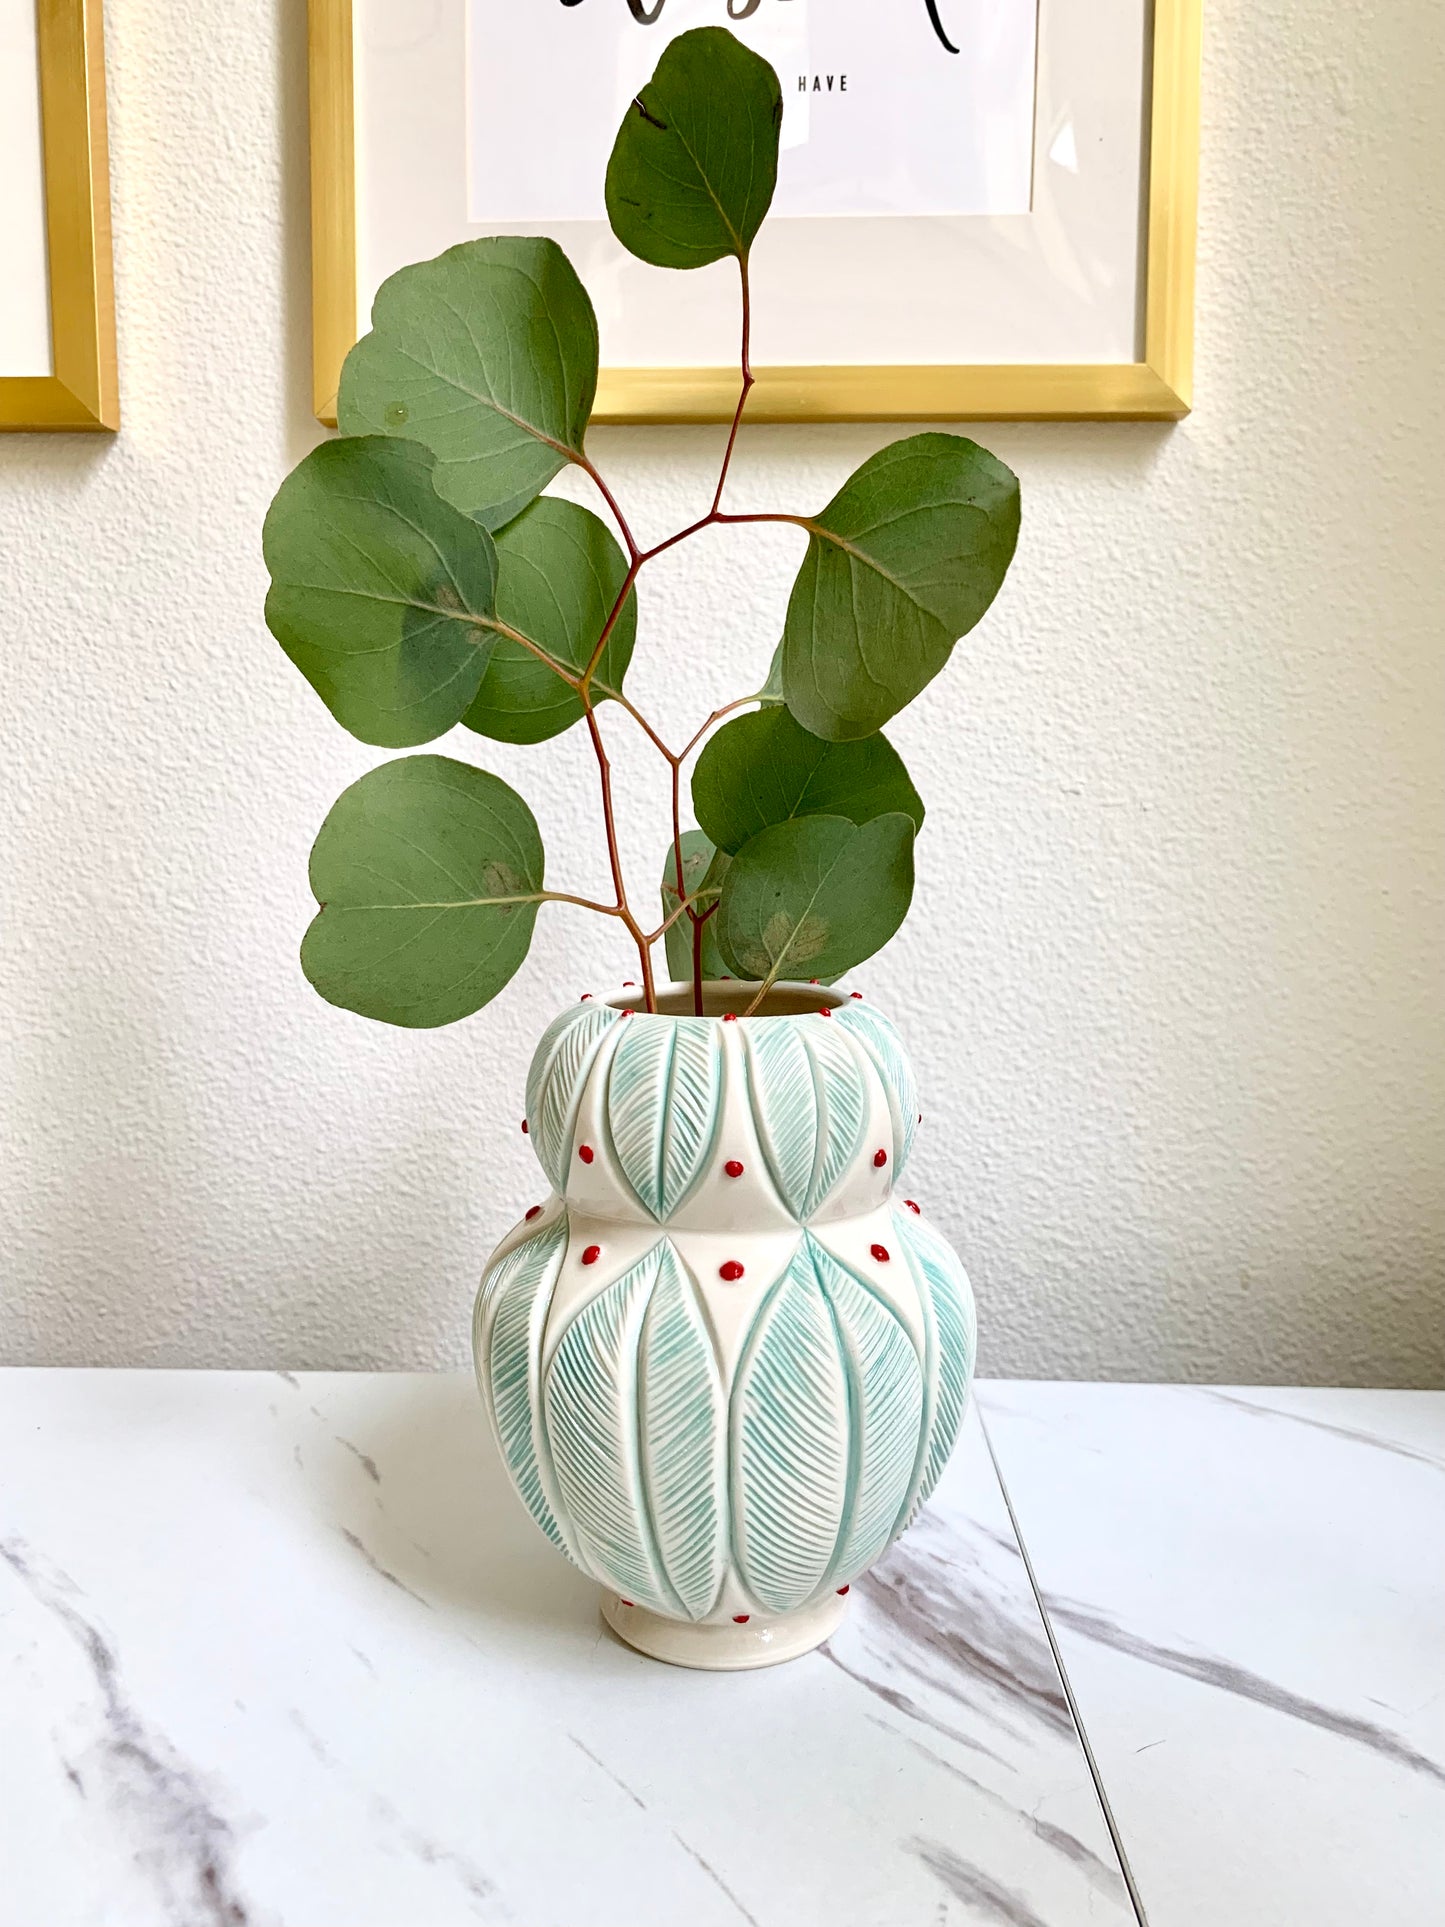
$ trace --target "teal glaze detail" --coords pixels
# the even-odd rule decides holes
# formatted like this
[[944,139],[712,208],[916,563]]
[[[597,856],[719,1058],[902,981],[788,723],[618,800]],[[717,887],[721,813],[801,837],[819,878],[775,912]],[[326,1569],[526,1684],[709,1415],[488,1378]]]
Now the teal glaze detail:
[[748,1074],[764,1151],[783,1200],[799,1220],[805,1222],[819,1209],[858,1150],[866,1111],[867,1090],[848,1042],[832,1025],[783,1020],[748,1030],[745,1039]]
[[[549,1452],[541,1430],[540,1365],[543,1330],[566,1240],[566,1224],[558,1219],[512,1249],[487,1269],[474,1316],[474,1341],[479,1377],[493,1420],[501,1451],[514,1485],[538,1525],[553,1544],[570,1553],[557,1517],[559,1508]],[[489,1337],[483,1346],[484,1327]]]
[[587,1001],[565,1012],[541,1039],[527,1083],[531,1141],[558,1194],[535,1223],[517,1227],[487,1269],[474,1323],[478,1374],[507,1470],[538,1526],[588,1574],[636,1605],[685,1622],[795,1612],[850,1584],[882,1556],[932,1492],[961,1426],[973,1365],[976,1330],[969,1284],[953,1251],[917,1214],[893,1208],[892,1189],[917,1129],[915,1082],[891,1024],[867,1007],[819,988],[798,1015],[735,1020],[660,1017]]
[[546,1424],[559,1487],[581,1555],[590,1569],[605,1573],[618,1590],[651,1609],[669,1616],[686,1616],[666,1576],[644,1494],[638,1356],[642,1326],[657,1268],[657,1248],[642,1261],[601,1291],[572,1319],[554,1353],[543,1387]]
[[919,1120],[918,1090],[913,1072],[893,1023],[869,1005],[851,1000],[839,1007],[835,1019],[865,1047],[875,1063],[888,1095],[893,1120],[896,1150],[896,1175],[901,1175],[911,1155]]
[[850,1456],[848,1491],[828,1580],[839,1584],[871,1566],[891,1542],[913,1481],[924,1403],[922,1360],[896,1312],[864,1281],[837,1264],[827,1252],[810,1240],[812,1258],[818,1280],[829,1299],[848,1383]]
[[670,1242],[656,1246],[657,1274],[642,1329],[639,1359],[639,1395],[642,1484],[653,1537],[666,1578],[691,1619],[703,1619],[717,1599],[727,1564],[726,1506],[727,1502],[726,1399],[707,1323],[696,1288]]
[[972,1291],[955,1253],[921,1218],[906,1210],[894,1212],[894,1235],[915,1274],[927,1329],[924,1363],[927,1393],[917,1466],[908,1499],[894,1530],[899,1531],[910,1523],[932,1492],[955,1443],[964,1414],[976,1353],[976,1318]]
[[721,1048],[714,1020],[682,1018],[660,1023],[629,1022],[612,1055],[607,1082],[607,1116],[612,1145],[635,1195],[655,1219],[664,1221],[678,1208],[695,1184],[708,1157],[717,1128],[721,1082]]
[[769,1611],[784,1612],[800,1606],[817,1592],[831,1572],[848,1493],[850,1457],[846,1374],[832,1315],[804,1240],[757,1318],[738,1371],[732,1406],[731,1439],[734,1543],[740,1576],[749,1595]]
[[755,1326],[736,1381],[732,1419],[736,1539],[739,1568],[753,1595],[773,1612],[794,1611],[830,1587],[847,1582],[871,1565],[890,1541],[913,1480],[923,1400],[921,1360],[896,1311],[807,1236]]
[[534,1149],[555,1189],[564,1188],[574,1119],[585,1076],[602,1038],[619,1022],[621,1013],[612,1007],[589,1000],[562,1013],[547,1029],[533,1057],[527,1081],[527,1120]]

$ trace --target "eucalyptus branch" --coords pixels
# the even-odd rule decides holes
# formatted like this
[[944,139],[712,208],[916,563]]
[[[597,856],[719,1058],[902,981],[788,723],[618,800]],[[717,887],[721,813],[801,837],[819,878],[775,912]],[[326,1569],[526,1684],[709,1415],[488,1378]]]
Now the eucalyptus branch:
[[640,559],[640,551],[629,524],[612,490],[593,462],[583,453],[578,463],[588,475],[602,496],[614,519],[625,544],[630,561],[635,564]]
[[[651,947],[663,936],[678,960],[690,930],[694,1009],[701,1012],[706,925],[728,895],[727,954],[752,977],[771,965],[748,1010],[793,966],[805,922],[814,971],[835,978],[887,942],[908,910],[922,803],[881,727],[920,693],[999,589],[1019,536],[1018,482],[1002,463],[960,435],[921,432],[864,462],[817,516],[724,508],[753,387],[750,255],[776,184],[783,97],[776,73],[729,34],[672,40],[654,82],[676,111],[627,110],[608,163],[607,215],[619,244],[653,268],[688,270],[730,257],[739,262],[739,381],[710,500],[686,525],[645,547],[584,442],[598,381],[598,325],[585,289],[554,240],[511,236],[474,239],[405,270],[347,358],[345,432],[308,454],[276,494],[263,531],[270,629],[341,725],[365,743],[434,742],[468,718],[507,741],[543,740],[583,718],[597,765],[612,901],[543,888],[545,854],[534,812],[500,775],[439,755],[404,757],[372,770],[338,798],[312,850],[312,881],[320,907],[301,956],[305,972],[329,1000],[386,1022],[449,1023],[496,997],[525,954],[539,902],[562,902],[621,922],[636,946],[647,1010],[657,1010]],[[635,586],[644,567],[708,528],[768,524],[800,529],[809,545],[783,636],[790,653],[806,642],[815,671],[778,710],[765,689],[722,704],[677,749],[621,688],[626,668],[607,659],[632,650]],[[662,925],[648,934],[628,899],[601,703],[620,704],[669,769],[671,857],[662,864]],[[590,478],[596,513],[542,492],[566,462]],[[684,779],[704,743],[706,783],[694,795],[707,828],[684,838]],[[516,628],[496,612],[498,554],[517,572]],[[884,645],[923,624],[931,647],[911,654]],[[786,799],[811,794],[837,807],[800,817]],[[699,864],[727,884],[685,894]],[[458,947],[474,959],[461,979],[451,965]],[[433,345],[443,329],[450,347],[440,366]],[[497,637],[497,674],[481,676]]]
[[474,616],[469,618],[477,626],[491,631],[522,646],[556,674],[562,681],[575,690],[579,687],[580,679],[531,638],[495,617]]
[[713,516],[719,512],[744,410],[754,382],[750,359],[751,325],[751,300],[748,258],[746,254],[739,254],[741,300],[741,388],[710,512]]
[[762,700],[764,691],[757,691],[735,699],[713,711],[678,754],[677,759],[679,764],[684,763],[716,724],[739,709]]
[[759,1007],[776,983],[781,966],[780,958],[762,981],[756,993],[741,1015],[750,1016],[756,1013]]
[[609,905],[574,894],[544,890],[531,900],[556,902],[570,904],[604,916],[618,918],[623,914],[616,905]]
[[[679,902],[656,929],[646,935],[645,940],[650,946],[660,939],[686,915],[699,925],[703,925],[716,910],[720,892],[715,891],[699,892]],[[710,907],[699,916],[696,911],[696,905],[706,901]]]
[[656,1010],[655,990],[650,949],[628,903],[615,822],[610,764],[589,693],[584,687],[579,690],[584,708],[585,717],[598,764],[608,855],[617,900],[616,911],[625,924],[637,947],[642,975],[646,1008],[650,1013]]

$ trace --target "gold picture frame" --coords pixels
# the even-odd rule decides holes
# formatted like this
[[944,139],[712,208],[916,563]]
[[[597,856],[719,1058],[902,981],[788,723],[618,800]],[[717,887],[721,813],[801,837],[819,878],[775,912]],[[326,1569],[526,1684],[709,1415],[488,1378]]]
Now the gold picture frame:
[[37,0],[37,33],[48,268],[52,374],[44,376],[0,376],[0,430],[115,431],[119,425],[101,0]]
[[[1192,405],[1193,322],[1197,203],[1202,0],[1153,0],[1147,196],[1144,226],[1143,359],[1120,363],[758,367],[747,411],[751,422],[1051,419],[1179,419]],[[333,427],[341,364],[357,336],[352,0],[309,0],[314,407],[319,420]],[[592,419],[600,423],[726,423],[736,407],[737,368],[603,368]]]

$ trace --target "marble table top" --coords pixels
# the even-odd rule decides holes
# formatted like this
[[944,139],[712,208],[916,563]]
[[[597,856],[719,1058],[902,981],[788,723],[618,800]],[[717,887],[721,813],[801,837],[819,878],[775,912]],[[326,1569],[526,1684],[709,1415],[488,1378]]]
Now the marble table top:
[[976,1413],[925,1518],[851,1597],[849,1615],[826,1649],[775,1670],[724,1677],[669,1669],[626,1650],[599,1623],[595,1588],[549,1549],[504,1485],[469,1378],[426,1376],[12,1371],[0,1375],[0,1919],[12,1927],[440,1927],[468,1921],[556,1927],[961,1927],[970,1922],[1128,1927],[1136,1916]]
[[625,1649],[599,1624],[594,1588],[547,1547],[504,1485],[471,1381],[463,1376],[0,1371],[0,1927],[447,1927],[467,1921],[562,1927],[1226,1927],[1416,1927],[1445,1917],[1445,1396],[988,1384],[924,1519],[851,1596],[849,1617],[824,1650],[772,1671],[722,1677],[664,1668]]
[[983,1413],[1080,1717],[1148,1919],[1157,1927],[1436,1927],[1445,1921],[1445,1393],[997,1384],[981,1387]]

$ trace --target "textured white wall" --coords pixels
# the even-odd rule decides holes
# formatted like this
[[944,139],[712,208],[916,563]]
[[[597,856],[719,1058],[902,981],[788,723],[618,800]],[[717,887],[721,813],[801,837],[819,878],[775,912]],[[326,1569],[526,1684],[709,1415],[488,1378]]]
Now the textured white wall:
[[[1445,1080],[1440,1029],[1442,507],[1441,49],[1424,4],[1335,10],[1211,0],[1208,17],[1197,415],[1184,426],[1000,426],[978,432],[1022,473],[1027,519],[1017,568],[996,612],[896,735],[930,806],[918,909],[903,935],[861,979],[913,1041],[928,1114],[912,1184],[964,1251],[980,1291],[986,1368],[1001,1373],[1429,1382],[1445,1371]],[[0,440],[0,906],[0,1356],[24,1362],[396,1365],[459,1362],[482,1253],[541,1186],[516,1124],[531,1039],[557,1006],[591,983],[632,973],[606,927],[567,910],[545,916],[531,964],[492,1010],[453,1031],[404,1035],[328,1009],[299,977],[308,843],[338,790],[377,758],[341,734],[263,630],[259,522],[276,482],[309,445],[303,0],[120,0],[107,15],[125,432],[119,437]],[[716,535],[654,574],[637,685],[675,730],[766,663],[787,590],[792,542]],[[601,885],[590,769],[580,741],[504,755],[459,731],[455,752],[487,758],[538,806],[558,884]],[[715,432],[599,433],[594,447],[646,531],[663,531],[705,497]],[[823,429],[745,435],[738,502],[816,504],[893,430]],[[662,839],[657,773],[618,731],[630,852],[650,881]]]

